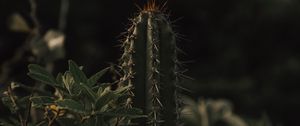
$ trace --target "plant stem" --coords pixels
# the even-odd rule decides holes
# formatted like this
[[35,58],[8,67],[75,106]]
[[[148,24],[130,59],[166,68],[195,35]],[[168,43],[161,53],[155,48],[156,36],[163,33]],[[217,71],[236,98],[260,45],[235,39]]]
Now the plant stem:
[[49,118],[48,122],[49,120],[48,125],[48,126],[52,126],[54,122],[58,116],[60,111],[58,111],[57,114],[53,114],[55,115],[51,118]]
[[120,120],[121,120],[120,117],[117,117],[117,120],[114,126],[119,126]]
[[69,8],[69,2],[71,1],[67,0],[61,0],[60,14],[59,17],[59,28],[58,26],[59,31],[64,32],[66,27],[67,21],[67,16]]
[[30,16],[33,22],[34,27],[34,31],[33,32],[37,34],[39,33],[39,31],[40,25],[36,15],[37,9],[37,7],[36,0],[29,0],[31,11],[30,12]]
[[12,91],[11,86],[8,86],[8,95],[13,105],[13,107],[15,110],[20,122],[21,126],[27,126],[25,122],[26,122],[23,118],[21,114],[18,109],[18,107],[16,103],[16,99],[15,99],[13,94]]
[[37,126],[41,126],[47,122],[46,120],[42,120],[42,121],[35,125]]

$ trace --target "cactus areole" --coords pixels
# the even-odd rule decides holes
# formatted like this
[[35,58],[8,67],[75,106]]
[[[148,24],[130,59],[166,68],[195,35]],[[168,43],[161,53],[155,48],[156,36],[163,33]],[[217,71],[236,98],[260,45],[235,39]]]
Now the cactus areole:
[[[171,25],[165,14],[163,14],[160,8],[155,6],[155,1],[148,3],[140,13],[132,20],[132,24],[128,31],[126,38],[123,43],[124,52],[120,60],[120,66],[124,74],[121,80],[121,84],[127,85],[131,85],[135,88],[129,93],[130,96],[128,101],[133,101],[133,106],[144,109],[144,114],[148,115],[148,119],[141,122],[145,124],[155,126],[161,125],[168,126],[177,126],[178,114],[177,92],[176,90],[178,77],[176,76],[177,70],[176,61],[177,63],[175,34],[172,29]],[[128,107],[132,105],[128,103]]]

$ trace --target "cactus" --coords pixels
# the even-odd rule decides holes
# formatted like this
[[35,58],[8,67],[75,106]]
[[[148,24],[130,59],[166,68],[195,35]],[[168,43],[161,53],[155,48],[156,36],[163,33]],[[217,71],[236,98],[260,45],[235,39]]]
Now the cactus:
[[124,74],[120,81],[120,85],[131,85],[135,88],[129,92],[129,97],[127,100],[127,106],[131,107],[132,101],[137,108],[142,108],[148,116],[147,124],[155,126],[162,125],[172,126],[177,125],[179,116],[177,93],[177,69],[176,35],[172,29],[171,24],[168,20],[166,15],[163,12],[163,6],[157,6],[154,0],[149,2],[144,8],[132,21],[132,26],[128,29],[128,33],[125,40],[122,44],[124,51],[120,61],[120,67]]

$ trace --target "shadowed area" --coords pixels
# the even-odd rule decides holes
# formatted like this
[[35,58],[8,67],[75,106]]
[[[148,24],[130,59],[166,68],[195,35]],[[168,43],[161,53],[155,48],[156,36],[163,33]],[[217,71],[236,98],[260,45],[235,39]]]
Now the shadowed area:
[[[260,118],[264,112],[268,115],[274,125],[299,125],[298,116],[300,102],[299,98],[300,66],[299,36],[300,30],[300,2],[296,0],[229,0],[225,1],[213,0],[169,0],[166,6],[171,21],[174,21],[173,27],[178,33],[178,47],[185,52],[179,56],[188,72],[184,73],[194,80],[184,79],[181,85],[193,92],[183,92],[195,99],[202,98],[224,98],[232,102],[235,113],[250,118]],[[121,55],[118,40],[123,37],[118,37],[128,26],[128,20],[135,15],[138,9],[134,3],[142,7],[146,0],[139,1],[135,0],[71,0],[66,27],[66,58],[55,62],[54,74],[67,68],[66,61],[72,59],[81,65],[86,66],[85,70],[88,75],[96,72],[112,63],[117,63]],[[34,24],[29,15],[29,3],[25,0],[0,0],[0,64],[11,58],[16,50],[25,42],[28,34],[13,32],[8,27],[9,17],[15,13],[20,13],[30,26]],[[42,1],[37,0],[37,16],[41,25],[42,34],[52,28],[58,28],[58,23],[60,0]],[[14,76],[13,80],[28,83],[32,81],[26,76],[28,59],[22,59],[17,65],[12,68],[12,73],[8,76]],[[0,105],[0,113],[4,113],[4,107]],[[108,75],[106,80],[111,80]]]

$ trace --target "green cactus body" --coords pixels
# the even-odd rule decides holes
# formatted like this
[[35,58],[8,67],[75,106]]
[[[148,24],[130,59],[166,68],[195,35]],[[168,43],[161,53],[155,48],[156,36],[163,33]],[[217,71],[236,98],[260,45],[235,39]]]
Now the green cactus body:
[[[176,45],[175,34],[169,22],[164,14],[154,9],[150,9],[139,12],[139,15],[132,20],[132,25],[129,29],[126,39],[123,43],[124,52],[120,60],[121,64],[120,66],[123,71],[124,75],[121,79],[121,84],[128,85],[133,85],[134,89],[130,93],[130,98],[126,101],[131,101],[133,100],[135,107],[142,108],[148,116],[147,124],[155,126],[161,125],[172,126],[177,125],[178,115],[177,93],[176,89],[177,85],[177,68],[176,64],[177,60],[176,51]],[[127,102],[130,107],[132,102]]]

